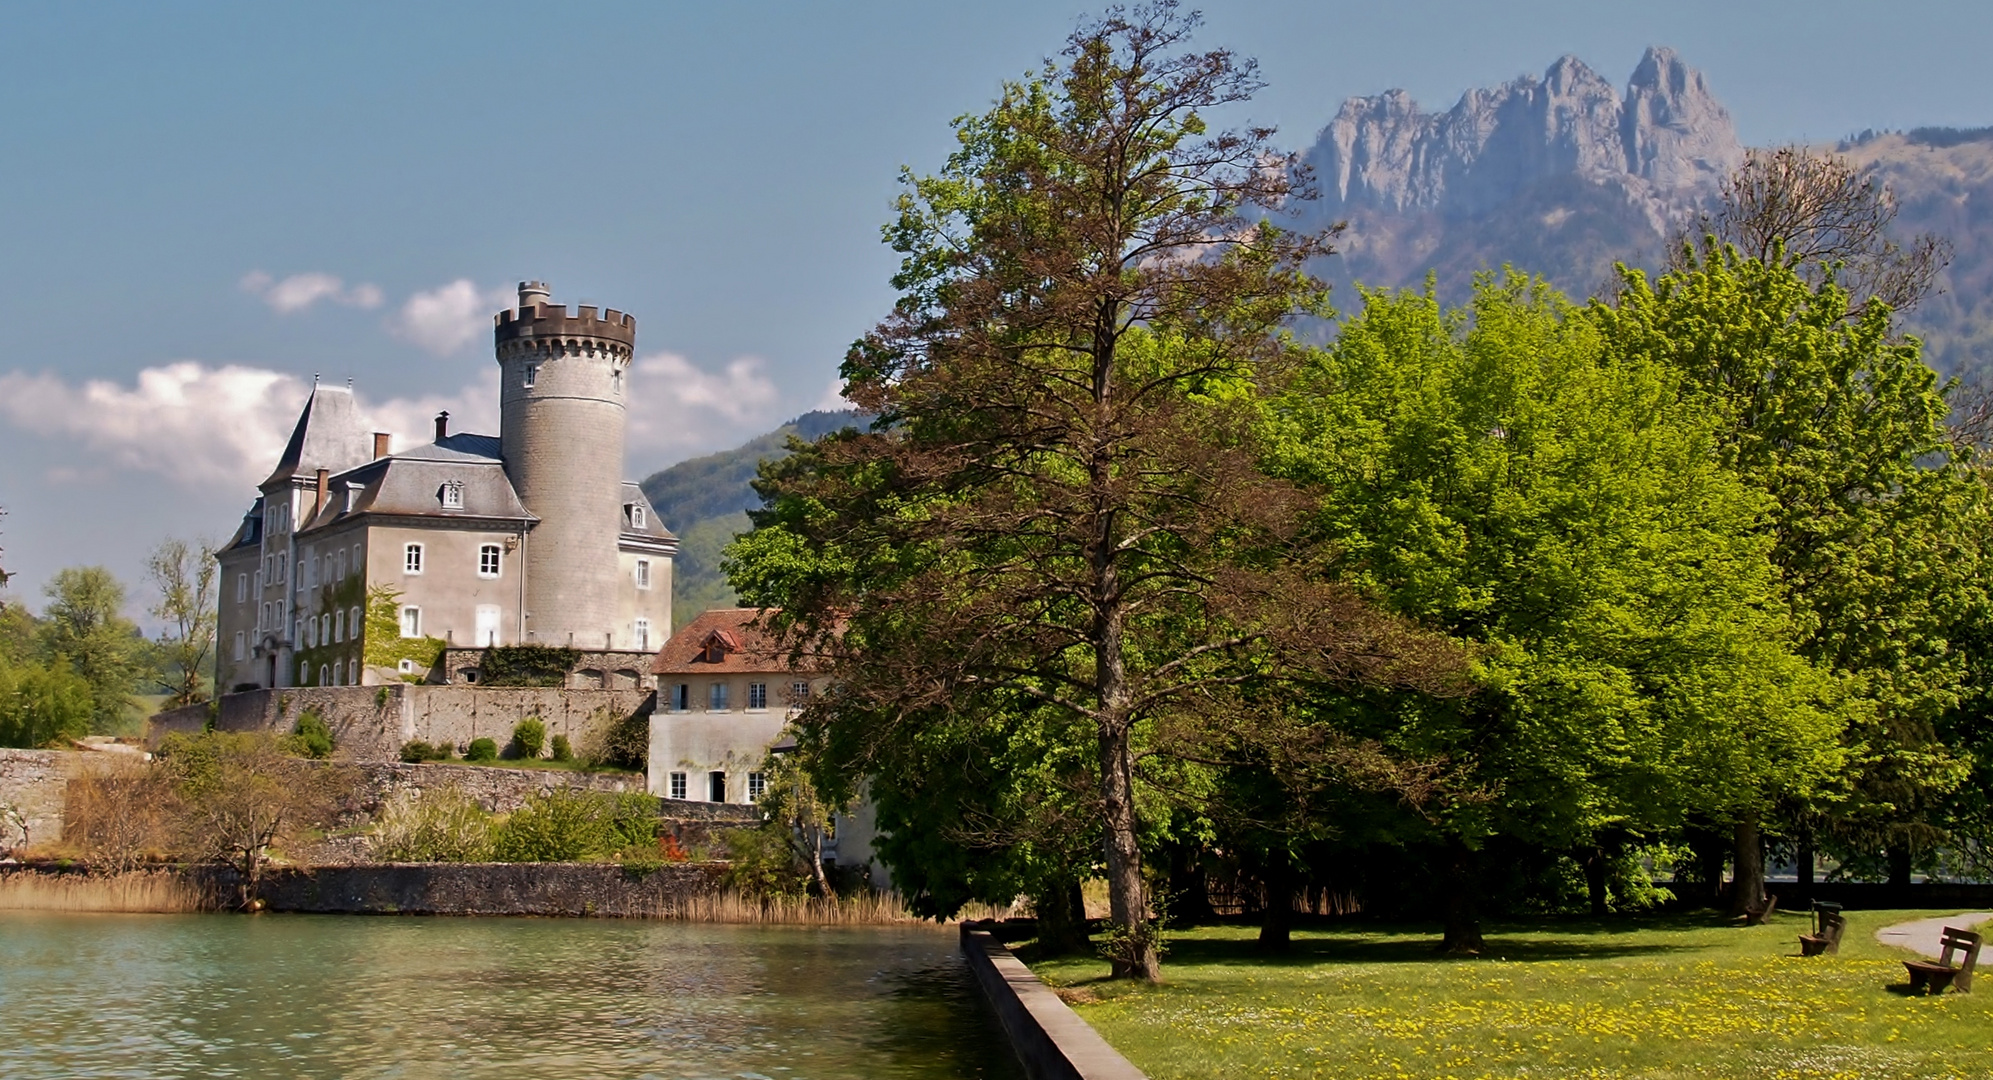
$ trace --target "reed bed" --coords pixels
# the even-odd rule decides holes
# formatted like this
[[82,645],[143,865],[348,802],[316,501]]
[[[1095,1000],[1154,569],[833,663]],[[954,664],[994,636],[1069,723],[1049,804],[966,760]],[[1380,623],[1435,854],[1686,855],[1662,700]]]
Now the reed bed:
[[172,871],[156,870],[104,875],[26,871],[0,874],[0,910],[79,912],[182,913],[212,910],[217,906],[208,891]]
[[[897,893],[874,893],[834,899],[783,896],[753,897],[730,890],[667,900],[646,916],[664,920],[713,923],[824,926],[934,923],[910,912]],[[1011,912],[1010,906],[992,907],[985,905],[960,913],[960,918],[1004,918]]]

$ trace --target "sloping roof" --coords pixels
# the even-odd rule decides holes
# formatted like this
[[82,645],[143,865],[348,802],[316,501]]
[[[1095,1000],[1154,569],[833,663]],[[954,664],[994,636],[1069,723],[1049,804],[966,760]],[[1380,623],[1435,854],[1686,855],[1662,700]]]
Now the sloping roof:
[[677,540],[675,534],[668,530],[638,483],[633,481],[626,481],[622,483],[621,502],[625,508],[633,505],[641,505],[645,511],[645,525],[641,528],[633,528],[628,510],[624,509],[621,530],[622,535],[628,537],[645,537],[658,540]]
[[260,487],[264,488],[300,476],[314,476],[317,469],[324,468],[336,474],[366,462],[372,454],[370,432],[360,417],[350,388],[315,385],[303,409],[277,466]]
[[264,501],[263,497],[258,497],[244,516],[242,523],[228,541],[220,548],[218,553],[249,547],[260,547],[262,540],[262,530]]
[[[327,504],[299,532],[313,531],[359,514],[383,514],[396,516],[533,522],[538,520],[522,504],[497,455],[497,437],[455,434],[441,441],[382,458],[330,479]],[[462,483],[462,508],[445,508],[440,497],[445,483]],[[354,486],[351,510],[346,509],[346,485]]]
[[[708,610],[675,633],[660,650],[652,668],[654,675],[688,675],[734,673],[788,674],[796,670],[789,662],[786,651],[764,627],[756,624],[764,617],[779,614],[779,609],[729,608]],[[717,635],[727,647],[718,662],[705,660],[706,644]]]

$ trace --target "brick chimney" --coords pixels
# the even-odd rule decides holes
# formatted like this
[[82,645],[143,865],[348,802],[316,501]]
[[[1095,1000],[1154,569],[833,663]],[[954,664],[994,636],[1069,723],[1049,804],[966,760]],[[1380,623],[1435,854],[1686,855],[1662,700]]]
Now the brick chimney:
[[329,469],[320,467],[316,472],[316,500],[314,508],[314,517],[326,508],[329,492]]
[[373,459],[377,460],[389,455],[390,434],[385,432],[374,432],[373,437]]
[[447,437],[449,414],[446,410],[439,413],[435,419],[435,435],[436,441],[440,442]]

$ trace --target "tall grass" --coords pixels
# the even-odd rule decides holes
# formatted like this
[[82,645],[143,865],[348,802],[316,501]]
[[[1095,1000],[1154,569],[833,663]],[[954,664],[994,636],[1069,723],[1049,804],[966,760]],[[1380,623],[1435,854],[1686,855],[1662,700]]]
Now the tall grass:
[[208,891],[173,872],[160,870],[103,875],[22,871],[0,874],[0,910],[20,910],[82,912],[180,913],[213,910],[216,905]]
[[[650,918],[707,923],[789,925],[849,925],[916,924],[929,922],[909,911],[897,893],[871,893],[831,900],[794,896],[751,897],[731,889],[722,892],[667,899],[646,915]],[[964,909],[959,918],[1002,918],[1012,913],[1008,907],[979,907],[974,910]]]

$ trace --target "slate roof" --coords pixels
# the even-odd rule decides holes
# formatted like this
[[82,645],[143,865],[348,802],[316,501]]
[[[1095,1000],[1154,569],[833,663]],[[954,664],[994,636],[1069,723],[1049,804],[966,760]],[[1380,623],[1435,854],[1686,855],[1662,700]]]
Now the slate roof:
[[[359,514],[534,523],[537,519],[523,506],[499,459],[497,437],[461,434],[367,463],[330,479],[327,504],[300,530],[300,534],[327,527]],[[462,508],[444,508],[442,495],[445,483],[462,483]],[[354,486],[351,509],[347,509],[346,486]]]
[[[756,624],[762,616],[778,614],[780,609],[728,608],[708,610],[672,635],[658,653],[651,672],[660,675],[690,675],[740,673],[786,674],[794,671],[786,652],[766,629]],[[716,635],[725,646],[721,660],[711,662],[705,658],[707,642]]]
[[[621,503],[624,508],[620,534],[625,539],[644,538],[659,541],[674,541],[678,538],[665,527],[655,509],[636,481],[626,481],[622,483]],[[642,529],[633,527],[628,509],[632,504],[641,505],[645,511],[645,525]]]
[[360,417],[351,388],[315,385],[275,469],[259,487],[263,488],[298,477],[314,477],[317,469],[324,468],[333,473],[343,472],[367,461],[371,455],[371,434]]

